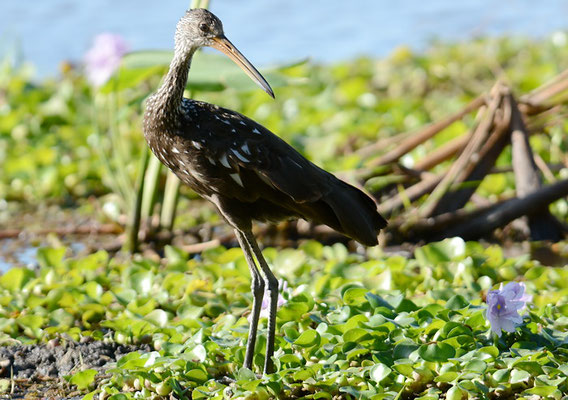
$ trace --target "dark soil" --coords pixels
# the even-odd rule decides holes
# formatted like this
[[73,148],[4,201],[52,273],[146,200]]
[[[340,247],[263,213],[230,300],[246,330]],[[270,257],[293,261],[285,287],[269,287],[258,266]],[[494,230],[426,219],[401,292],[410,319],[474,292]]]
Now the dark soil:
[[135,346],[131,345],[121,345],[113,342],[93,341],[86,343],[82,343],[70,341],[62,342],[54,340],[47,344],[31,345],[14,345],[0,347],[0,379],[10,379],[14,384],[14,388],[10,394],[0,394],[0,399],[71,398],[75,395],[81,398],[81,394],[73,393],[73,387],[67,384],[65,380],[61,378],[65,375],[70,375],[82,370],[91,368],[103,372],[121,357],[133,351],[150,351],[150,345]]

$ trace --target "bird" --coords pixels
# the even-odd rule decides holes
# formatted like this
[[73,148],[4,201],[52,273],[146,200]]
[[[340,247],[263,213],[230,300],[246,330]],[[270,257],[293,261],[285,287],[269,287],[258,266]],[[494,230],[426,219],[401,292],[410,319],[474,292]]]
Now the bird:
[[266,350],[262,374],[273,374],[278,284],[278,280],[271,271],[252,232],[253,221],[272,223],[295,218],[302,218],[318,224],[324,224],[366,246],[378,245],[378,232],[388,224],[378,211],[376,202],[365,193],[313,164],[279,137],[258,123],[237,112],[204,102],[184,97],[191,61],[197,49],[207,46],[221,51],[239,66],[257,84],[274,99],[274,92],[263,76],[226,37],[220,19],[206,9],[197,8],[186,11],[177,24],[174,39],[174,54],[167,73],[157,91],[147,98],[143,121],[144,136],[153,154],[183,182],[199,195],[213,203],[224,220],[232,227],[250,270],[253,301],[249,330],[243,366],[252,370],[259,319],[264,294],[267,287],[269,309]]

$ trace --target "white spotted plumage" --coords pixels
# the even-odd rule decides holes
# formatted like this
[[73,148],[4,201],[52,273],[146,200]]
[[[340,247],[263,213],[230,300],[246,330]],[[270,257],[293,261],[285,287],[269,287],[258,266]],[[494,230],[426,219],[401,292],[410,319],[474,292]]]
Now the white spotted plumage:
[[240,160],[245,163],[248,163],[249,161],[249,159],[248,159],[238,152],[239,151],[233,150],[232,153]]
[[219,160],[221,164],[227,168],[231,168],[230,164],[228,163],[227,154],[225,153],[223,153]]
[[251,153],[248,146],[248,143],[245,142],[241,147],[241,148],[245,154],[250,155],[251,155]]
[[244,188],[244,185],[240,176],[238,173],[233,173],[229,175],[234,181],[242,187]]

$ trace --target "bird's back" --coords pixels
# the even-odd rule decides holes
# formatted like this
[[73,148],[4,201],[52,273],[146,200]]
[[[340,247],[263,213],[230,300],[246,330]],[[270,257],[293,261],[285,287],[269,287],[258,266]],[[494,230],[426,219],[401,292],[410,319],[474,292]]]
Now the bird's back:
[[307,160],[284,141],[259,124],[236,112],[198,101],[184,99],[181,119],[175,128],[165,130],[152,127],[160,125],[145,123],[145,135],[153,151],[181,180],[203,196],[215,203],[227,221],[238,228],[248,229],[252,220],[272,222],[293,217],[301,217],[330,227],[366,245],[377,245],[377,232],[387,224],[379,214],[375,202],[360,190],[340,180]]

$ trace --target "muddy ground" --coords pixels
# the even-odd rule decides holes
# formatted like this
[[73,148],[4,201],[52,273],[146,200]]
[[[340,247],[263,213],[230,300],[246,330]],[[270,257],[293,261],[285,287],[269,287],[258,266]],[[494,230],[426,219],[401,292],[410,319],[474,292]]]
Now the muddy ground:
[[73,386],[68,384],[63,376],[72,374],[84,369],[92,368],[102,372],[109,368],[121,357],[133,351],[150,351],[149,345],[136,346],[96,341],[82,343],[71,341],[63,341],[53,340],[46,344],[34,345],[12,345],[0,347],[0,377],[9,387],[0,395],[0,399],[57,399],[64,398],[69,399],[82,398],[83,394],[76,391]]

